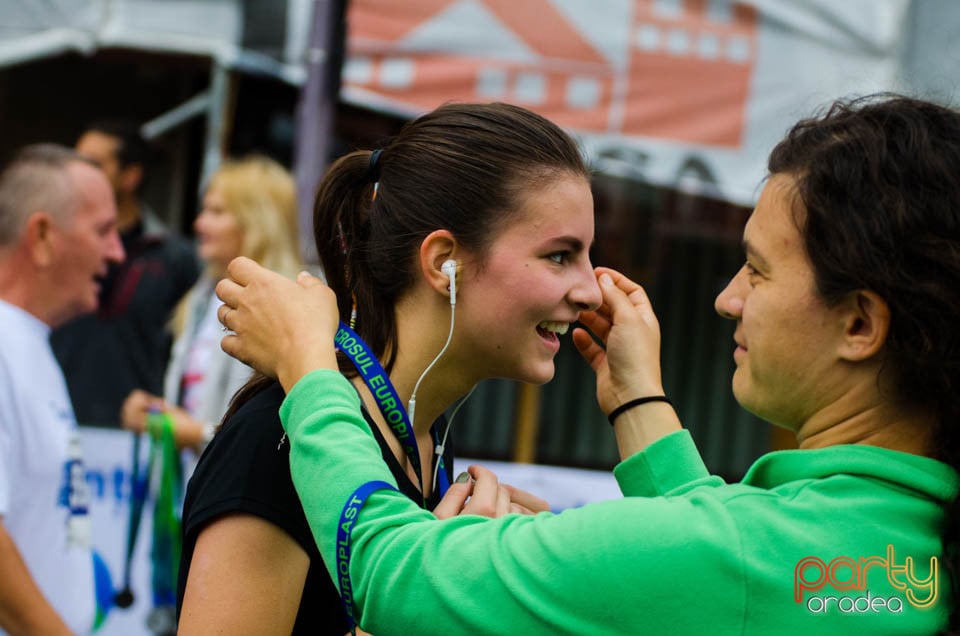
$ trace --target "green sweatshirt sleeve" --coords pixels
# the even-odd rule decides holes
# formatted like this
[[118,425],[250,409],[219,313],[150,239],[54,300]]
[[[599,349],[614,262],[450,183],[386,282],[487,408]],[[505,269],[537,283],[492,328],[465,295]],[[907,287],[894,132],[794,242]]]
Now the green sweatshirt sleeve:
[[656,441],[641,452],[636,453],[619,463],[613,470],[624,496],[642,496],[649,497],[670,494],[692,486],[710,485],[715,486],[722,485],[723,481],[710,475],[688,431],[684,429],[670,434]]
[[[681,498],[633,497],[587,505],[558,514],[512,515],[496,519],[465,515],[440,522],[395,490],[375,490],[356,518],[351,533],[352,556],[349,569],[353,587],[355,615],[364,629],[381,635],[418,633],[529,634],[717,633],[717,616],[723,616],[723,628],[734,631],[742,624],[745,605],[742,554],[737,528],[720,501],[706,487]],[[338,372],[314,371],[294,386],[281,408],[281,418],[291,441],[291,472],[311,528],[334,579],[336,538],[340,512],[353,491],[367,481],[394,482],[361,415],[355,391]]]

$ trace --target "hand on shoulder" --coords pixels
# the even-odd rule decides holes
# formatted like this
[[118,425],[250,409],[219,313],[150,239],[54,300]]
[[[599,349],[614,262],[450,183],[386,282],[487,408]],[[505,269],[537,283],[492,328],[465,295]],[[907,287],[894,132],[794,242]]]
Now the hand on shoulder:
[[277,378],[287,392],[302,377],[311,371],[322,368],[337,369],[334,338],[339,322],[337,304],[334,292],[319,279],[305,272],[301,273],[295,282],[265,268],[248,258],[239,256],[228,265],[227,277],[217,283],[216,294],[225,304],[218,309],[218,318],[229,331],[221,342],[222,350],[271,377]]

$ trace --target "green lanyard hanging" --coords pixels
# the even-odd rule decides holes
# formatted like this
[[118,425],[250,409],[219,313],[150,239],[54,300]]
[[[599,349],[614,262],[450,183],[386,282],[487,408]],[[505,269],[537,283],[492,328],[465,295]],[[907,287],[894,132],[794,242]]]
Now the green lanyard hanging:
[[[181,524],[179,507],[182,493],[182,471],[179,454],[174,438],[172,421],[169,414],[161,412],[148,414],[147,431],[151,438],[150,464],[159,474],[152,475],[159,484],[153,511],[153,543],[151,551],[154,611],[170,615],[176,603],[176,587],[181,550]],[[166,621],[158,616],[154,620]],[[163,631],[154,628],[155,632]]]

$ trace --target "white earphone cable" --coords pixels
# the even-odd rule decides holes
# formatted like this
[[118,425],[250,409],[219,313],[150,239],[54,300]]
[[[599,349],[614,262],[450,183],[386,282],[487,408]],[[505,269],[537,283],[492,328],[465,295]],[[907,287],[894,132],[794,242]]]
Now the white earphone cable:
[[415,385],[409,401],[407,411],[411,426],[413,426],[414,422],[416,402],[416,395],[420,385],[427,374],[444,354],[448,347],[452,339],[455,321],[455,305],[451,305],[451,316],[449,332],[446,341],[441,350],[426,368],[421,375]]
[[[410,425],[414,427],[416,403],[416,395],[422,382],[428,373],[444,354],[451,343],[455,325],[456,291],[456,260],[445,261],[442,269],[448,276],[450,282],[449,286],[450,292],[450,324],[447,338],[440,351],[420,375],[415,385],[409,401],[407,411]],[[457,406],[453,412],[447,426],[442,440],[435,450],[441,457],[453,417],[465,398]],[[438,472],[439,461],[435,461],[433,483],[435,489]]]
[[436,490],[440,460],[442,458],[445,448],[445,444],[453,424],[454,419],[461,407],[469,398],[475,390],[478,385],[474,385],[466,395],[462,397],[455,407],[447,421],[447,425],[442,439],[435,449],[435,453],[437,456],[434,466],[434,472],[432,484],[433,490]]

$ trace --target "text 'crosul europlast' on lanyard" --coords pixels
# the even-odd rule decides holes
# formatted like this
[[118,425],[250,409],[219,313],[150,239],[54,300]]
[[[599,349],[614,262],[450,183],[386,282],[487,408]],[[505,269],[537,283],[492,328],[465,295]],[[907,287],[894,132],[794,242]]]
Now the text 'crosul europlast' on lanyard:
[[[421,465],[418,447],[411,423],[405,408],[385,370],[364,341],[349,327],[341,321],[335,337],[335,344],[350,360],[373,395],[380,411],[407,455],[418,478],[421,492],[425,492]],[[442,462],[442,458],[438,458],[439,483],[438,489],[442,497],[449,484]],[[432,437],[437,438],[435,430]]]
[[[416,472],[423,493],[423,479],[418,447],[408,415],[385,370],[364,341],[349,327],[341,322],[335,338],[336,347],[348,357],[370,390],[383,416],[401,444]],[[391,484],[381,481],[372,481],[362,485],[349,497],[342,510],[337,531],[336,562],[336,579],[351,634],[355,632],[356,623],[353,613],[353,593],[349,570],[351,550],[351,530],[358,514],[370,494],[380,489],[395,489]],[[441,456],[438,460],[438,491],[442,496],[450,486]],[[435,443],[439,441],[435,428],[432,433]]]
[[337,531],[336,560],[336,579],[340,591],[340,595],[346,614],[350,632],[355,633],[356,622],[353,611],[353,592],[349,569],[349,565],[351,553],[351,530],[358,514],[369,495],[378,490],[385,489],[396,490],[391,484],[381,481],[372,481],[364,484],[352,493],[348,499],[341,513]]

